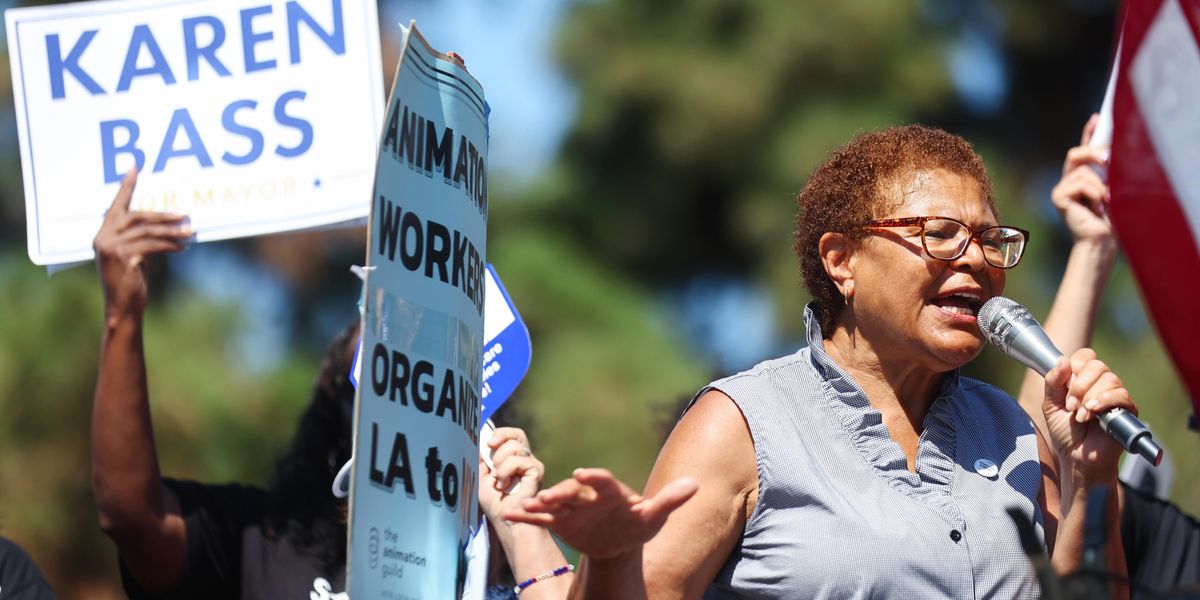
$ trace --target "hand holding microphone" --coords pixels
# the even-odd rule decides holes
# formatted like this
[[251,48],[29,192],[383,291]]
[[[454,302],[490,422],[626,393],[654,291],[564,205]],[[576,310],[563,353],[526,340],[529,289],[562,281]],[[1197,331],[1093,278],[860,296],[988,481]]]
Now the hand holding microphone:
[[1089,350],[1082,350],[1071,356],[1070,365],[1058,364],[1062,355],[1039,324],[1023,306],[1007,298],[995,297],[985,303],[977,318],[981,331],[988,340],[1006,354],[1046,377],[1048,397],[1056,407],[1055,414],[1047,413],[1047,422],[1055,441],[1068,444],[1075,459],[1090,463],[1103,462],[1104,446],[1092,431],[1088,422],[1094,412],[1101,429],[1126,450],[1140,455],[1156,466],[1162,459],[1162,448],[1154,442],[1151,431],[1131,413],[1120,405],[1132,406],[1127,392],[1117,376]]

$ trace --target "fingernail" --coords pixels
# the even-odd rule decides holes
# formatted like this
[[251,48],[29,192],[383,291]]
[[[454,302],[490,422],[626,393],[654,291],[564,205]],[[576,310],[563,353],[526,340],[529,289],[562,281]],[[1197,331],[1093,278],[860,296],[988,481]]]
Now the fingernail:
[[1075,419],[1078,423],[1082,423],[1085,421],[1087,413],[1086,410],[1081,408],[1077,411],[1075,415]]
[[1078,398],[1072,395],[1068,395],[1065,401],[1065,406],[1068,411],[1075,411],[1078,407]]
[[1098,402],[1095,400],[1089,400],[1085,405],[1088,410],[1094,411],[1096,410],[1098,406]]

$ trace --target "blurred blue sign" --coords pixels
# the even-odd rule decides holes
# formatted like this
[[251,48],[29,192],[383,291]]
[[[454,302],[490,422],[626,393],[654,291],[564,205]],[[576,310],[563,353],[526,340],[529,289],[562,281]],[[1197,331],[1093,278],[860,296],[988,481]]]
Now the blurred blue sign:
[[514,392],[528,371],[531,361],[531,343],[528,331],[491,264],[486,269],[485,288],[483,382],[481,395],[482,405],[481,421],[486,421]]

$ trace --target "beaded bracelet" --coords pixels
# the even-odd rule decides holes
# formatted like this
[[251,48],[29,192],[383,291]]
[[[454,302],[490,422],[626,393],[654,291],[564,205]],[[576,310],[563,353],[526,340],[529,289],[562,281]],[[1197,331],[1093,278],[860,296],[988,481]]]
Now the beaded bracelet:
[[518,595],[527,588],[538,582],[572,572],[576,569],[573,565],[568,564],[563,566],[541,574],[517,584],[514,589],[514,593]]

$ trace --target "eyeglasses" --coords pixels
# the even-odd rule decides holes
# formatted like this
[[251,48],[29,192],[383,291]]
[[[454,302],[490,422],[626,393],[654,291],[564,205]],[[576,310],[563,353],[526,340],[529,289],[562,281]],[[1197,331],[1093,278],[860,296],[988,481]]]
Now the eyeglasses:
[[866,223],[864,228],[922,227],[921,236],[924,251],[929,257],[940,260],[953,261],[964,255],[971,241],[978,240],[986,262],[993,267],[1004,269],[1013,268],[1020,260],[1030,235],[1028,231],[1015,227],[1000,225],[992,226],[976,231],[969,226],[952,218],[937,216],[926,216],[876,220]]

